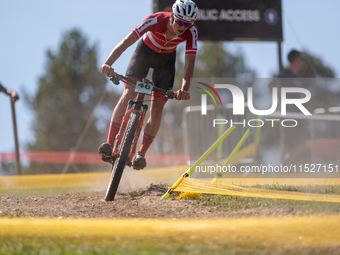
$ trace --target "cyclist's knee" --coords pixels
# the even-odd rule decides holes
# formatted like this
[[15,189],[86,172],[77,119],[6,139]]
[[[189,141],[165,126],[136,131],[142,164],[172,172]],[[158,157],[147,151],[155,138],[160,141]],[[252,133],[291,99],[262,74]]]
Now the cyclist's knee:
[[164,108],[164,104],[160,103],[161,104],[154,105],[156,104],[152,105],[151,110],[151,116],[156,118],[160,118],[162,115],[163,110]]
[[121,96],[120,101],[123,103],[127,103],[129,100],[134,98],[135,96],[134,87],[130,85],[126,85],[124,89],[123,94]]
[[135,87],[131,85],[128,85],[128,84],[124,86],[124,90],[123,95],[126,95],[132,97],[136,94],[135,89]]

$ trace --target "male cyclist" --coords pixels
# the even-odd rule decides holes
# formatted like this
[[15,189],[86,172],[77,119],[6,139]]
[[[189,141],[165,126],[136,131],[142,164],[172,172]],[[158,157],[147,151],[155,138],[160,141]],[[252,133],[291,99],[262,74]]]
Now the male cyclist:
[[[178,90],[177,100],[187,100],[189,96],[190,79],[192,79],[197,49],[198,29],[194,23],[198,14],[198,9],[195,3],[190,0],[176,0],[172,7],[172,13],[166,12],[159,12],[148,16],[113,49],[106,61],[101,67],[101,72],[109,77],[114,76],[114,70],[111,66],[127,48],[134,44],[140,37],[144,37],[139,42],[129,62],[125,76],[138,81],[147,76],[149,68],[153,68],[152,80],[156,86],[165,89],[173,87],[175,72],[176,48],[179,43],[186,41],[186,47],[185,64],[183,74],[181,90]],[[151,106],[150,117],[145,127],[140,149],[135,157],[133,161],[133,168],[137,170],[143,169],[146,165],[145,155],[159,129],[164,106],[167,100],[157,93],[153,93]],[[107,143],[103,143],[98,149],[103,161],[109,162],[111,158],[112,148],[115,138],[118,133],[127,105],[128,101],[136,96],[133,84],[125,83],[124,91],[113,112],[108,136]]]

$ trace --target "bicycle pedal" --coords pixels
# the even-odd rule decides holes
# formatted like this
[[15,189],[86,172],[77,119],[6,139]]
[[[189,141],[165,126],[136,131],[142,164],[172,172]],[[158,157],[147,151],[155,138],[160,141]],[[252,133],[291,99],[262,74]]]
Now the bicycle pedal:
[[111,163],[112,159],[110,158],[112,157],[102,156],[102,161],[106,162]]
[[139,171],[143,169],[143,168],[138,167],[134,166],[133,165],[133,170]]

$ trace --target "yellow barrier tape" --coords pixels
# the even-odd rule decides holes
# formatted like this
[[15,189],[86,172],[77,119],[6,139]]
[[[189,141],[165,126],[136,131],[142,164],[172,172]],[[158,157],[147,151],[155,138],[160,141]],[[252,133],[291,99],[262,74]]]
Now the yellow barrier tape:
[[197,166],[204,161],[205,158],[226,138],[235,128],[235,126],[232,126],[221,135],[212,145],[193,165],[180,177],[176,183],[170,187],[167,192],[163,195],[161,199],[165,199],[169,198],[170,195],[175,186],[174,187],[175,184],[178,186],[183,180],[183,178],[187,178],[190,174],[192,170],[194,170],[196,166]]
[[181,184],[185,177],[183,176],[182,176],[169,188],[171,189],[175,189]]
[[215,194],[237,196],[251,197],[270,198],[285,199],[298,200],[311,201],[332,202],[336,202],[340,203],[340,196],[336,195],[319,194],[311,193],[294,192],[275,190],[264,189],[250,188],[245,188],[233,185],[224,184],[220,183],[213,183],[209,181],[204,180],[200,180],[189,178],[185,178],[181,184],[175,191],[188,192]]
[[242,245],[246,247],[257,245],[295,247],[325,247],[338,246],[340,238],[340,215],[312,215],[310,216],[243,218],[181,219],[86,219],[54,219],[32,218],[0,218],[0,239],[17,241],[26,240],[39,240],[68,242],[105,243],[124,245],[139,243],[160,244],[178,243],[185,244],[225,244]]
[[77,187],[94,186],[100,184],[104,181],[108,182],[107,181],[110,177],[110,173],[101,172],[103,173],[93,173],[71,174],[59,174],[37,175],[8,176],[0,177],[0,189],[26,189],[49,188]]
[[178,196],[179,199],[184,198],[198,198],[202,197],[202,193],[186,192],[181,192]]
[[271,185],[275,184],[280,185],[290,185],[294,186],[309,185],[340,185],[340,178],[220,178],[219,181],[220,183],[238,185],[249,185],[247,186],[260,184],[261,185]]
[[[110,172],[93,172],[91,173],[65,174],[30,175],[12,176],[4,176],[0,177],[0,190],[25,189],[61,188],[70,187],[106,187],[110,178]],[[187,166],[175,166],[173,167],[158,168],[152,169],[148,169],[141,171],[125,170],[122,178],[133,179],[137,178],[147,186],[152,182],[173,181],[177,179],[180,174],[187,170]]]

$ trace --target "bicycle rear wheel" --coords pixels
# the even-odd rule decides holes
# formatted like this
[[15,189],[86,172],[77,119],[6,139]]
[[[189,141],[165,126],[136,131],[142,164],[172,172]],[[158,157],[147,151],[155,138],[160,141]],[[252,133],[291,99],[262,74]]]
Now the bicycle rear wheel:
[[130,152],[132,142],[134,138],[140,117],[140,113],[137,111],[133,111],[130,115],[128,123],[119,149],[117,155],[115,162],[112,168],[111,176],[108,188],[105,197],[105,201],[113,201],[117,191],[122,175],[124,169],[126,165]]

